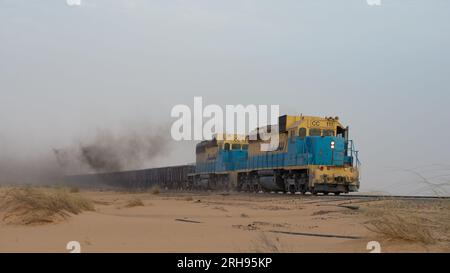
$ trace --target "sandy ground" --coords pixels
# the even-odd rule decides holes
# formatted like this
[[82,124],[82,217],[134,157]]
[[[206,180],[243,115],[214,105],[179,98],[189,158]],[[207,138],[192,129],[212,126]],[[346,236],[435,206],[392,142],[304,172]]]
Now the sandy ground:
[[[283,196],[264,194],[174,193],[161,193],[157,195],[150,193],[128,193],[92,191],[86,192],[82,191],[83,195],[93,199],[96,203],[94,212],[84,212],[59,223],[35,226],[19,226],[0,224],[0,252],[68,252],[65,245],[70,241],[78,241],[81,245],[81,252],[368,252],[367,245],[371,240],[380,242],[382,252],[450,252],[449,247],[440,245],[426,246],[415,243],[388,241],[369,231],[364,224],[367,219],[359,212],[339,205],[347,205],[358,206],[368,202],[364,200],[350,200],[341,198],[304,196]],[[353,236],[361,238],[345,238],[325,237],[278,233],[284,232]],[[137,198],[142,199],[144,206],[126,208],[127,201]]]

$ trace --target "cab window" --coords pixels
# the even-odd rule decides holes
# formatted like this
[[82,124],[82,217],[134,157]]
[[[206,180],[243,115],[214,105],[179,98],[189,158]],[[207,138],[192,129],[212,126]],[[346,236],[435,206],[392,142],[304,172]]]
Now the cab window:
[[241,145],[239,144],[232,144],[232,150],[241,150]]
[[299,131],[299,136],[300,138],[304,138],[306,136],[307,132],[306,133],[306,128],[300,128]]
[[334,130],[323,130],[323,136],[334,136]]
[[313,128],[315,129],[310,129],[309,134],[311,136],[321,136],[321,129]]
[[229,143],[225,143],[224,146],[224,150],[229,151],[230,149],[230,144]]
[[242,150],[248,150],[248,144],[243,144],[242,146]]

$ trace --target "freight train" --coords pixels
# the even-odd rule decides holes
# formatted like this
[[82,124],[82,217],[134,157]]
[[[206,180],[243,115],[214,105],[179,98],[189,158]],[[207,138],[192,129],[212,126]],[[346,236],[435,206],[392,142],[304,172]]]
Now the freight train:
[[[203,141],[196,146],[196,164],[188,165],[121,172],[67,177],[70,182],[93,185],[100,184],[129,188],[144,189],[155,185],[171,189],[196,190],[218,190],[259,191],[323,194],[333,193],[337,194],[358,191],[360,183],[360,161],[353,141],[349,139],[349,127],[344,127],[337,117],[294,116],[284,115],[279,118],[277,127],[269,126],[262,128],[258,128],[252,133],[246,136],[232,135],[215,135],[212,140]],[[269,144],[267,138],[262,137],[262,132],[270,133],[275,132],[278,138],[278,146],[268,151],[262,147]]]
[[77,175],[65,176],[65,183],[74,186],[97,188],[101,188],[105,186],[134,190],[144,190],[157,185],[162,188],[173,189],[191,189],[187,183],[188,175],[195,172],[195,164],[185,165],[156,168],[105,173]]

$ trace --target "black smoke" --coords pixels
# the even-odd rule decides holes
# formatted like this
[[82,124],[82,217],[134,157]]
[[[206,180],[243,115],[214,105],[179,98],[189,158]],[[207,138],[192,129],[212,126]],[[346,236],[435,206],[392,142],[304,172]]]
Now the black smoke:
[[60,149],[54,149],[54,153],[56,157],[58,164],[69,173],[96,172],[113,172],[147,167],[156,158],[160,156],[165,155],[169,152],[170,135],[168,130],[163,128],[157,128],[153,129],[137,129],[118,132],[114,132],[110,130],[100,130],[92,137],[81,141],[74,147],[68,147]]

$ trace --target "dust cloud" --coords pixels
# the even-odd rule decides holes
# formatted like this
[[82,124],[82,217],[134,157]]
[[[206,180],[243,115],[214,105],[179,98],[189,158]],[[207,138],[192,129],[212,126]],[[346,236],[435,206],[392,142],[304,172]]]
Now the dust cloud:
[[55,147],[51,144],[45,147],[41,147],[39,152],[17,147],[8,147],[8,142],[3,141],[0,150],[2,154],[0,158],[0,184],[53,184],[63,182],[65,175],[104,172],[111,172],[144,168],[151,168],[158,159],[169,154],[171,140],[169,130],[161,127],[144,128],[129,128],[120,130],[102,129],[98,130],[89,136],[74,137],[72,144],[60,147]]

